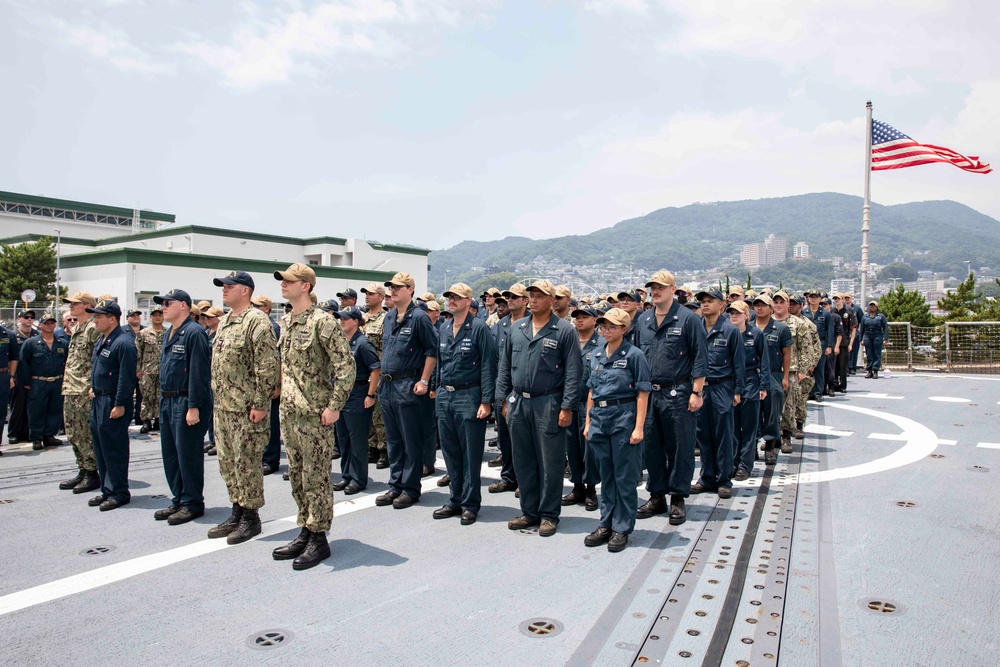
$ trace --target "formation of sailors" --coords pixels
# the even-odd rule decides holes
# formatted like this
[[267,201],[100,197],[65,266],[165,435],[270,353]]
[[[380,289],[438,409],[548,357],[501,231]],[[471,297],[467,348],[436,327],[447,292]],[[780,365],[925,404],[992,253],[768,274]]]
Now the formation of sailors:
[[[600,517],[584,544],[623,551],[637,520],[667,513],[670,525],[684,524],[688,496],[704,492],[731,498],[733,482],[750,478],[760,445],[766,466],[792,451],[792,439],[805,437],[806,400],[845,391],[863,341],[869,377],[877,377],[887,324],[874,301],[863,314],[848,294],[790,294],[783,290],[692,290],[678,285],[670,271],[658,271],[642,287],[577,301],[567,287],[542,280],[487,290],[477,299],[468,285],[459,282],[444,292],[446,311],[431,292],[415,298],[413,277],[403,272],[363,288],[364,306],[353,288],[319,303],[314,269],[297,263],[274,274],[287,301],[280,323],[271,319],[272,300],[256,295],[253,276],[238,270],[216,279],[226,311],[176,288],[154,297],[150,327],[140,328],[137,310],[125,314],[111,295],[72,294],[60,329],[53,314],[44,314],[35,330],[33,310],[19,313],[17,330],[0,329],[1,394],[8,392],[12,412],[10,442],[28,438],[36,449],[62,444],[55,435],[63,427],[76,455],[78,474],[58,485],[75,493],[98,492],[88,503],[107,512],[128,503],[129,423],[136,417],[144,432],[158,431],[171,501],[153,517],[175,526],[204,515],[204,455],[216,454],[233,511],[207,534],[236,545],[260,534],[264,476],[278,470],[283,439],[300,534],[272,555],[305,570],[328,558],[334,491],[352,495],[367,489],[369,464],[389,469],[389,487],[374,503],[405,510],[421,500],[422,478],[434,473],[435,451],[439,445],[448,471],[437,484],[448,487],[448,500],[432,517],[474,524],[482,507],[481,469],[488,421],[496,421],[500,479],[488,486],[489,493],[515,492],[521,512],[507,523],[511,530],[536,529],[543,538],[557,533],[562,506],[580,504]],[[333,484],[329,462],[340,458],[341,480]],[[26,410],[28,434],[17,431],[19,410]],[[637,488],[644,478],[648,497],[640,506]],[[566,472],[574,488],[562,494]]]

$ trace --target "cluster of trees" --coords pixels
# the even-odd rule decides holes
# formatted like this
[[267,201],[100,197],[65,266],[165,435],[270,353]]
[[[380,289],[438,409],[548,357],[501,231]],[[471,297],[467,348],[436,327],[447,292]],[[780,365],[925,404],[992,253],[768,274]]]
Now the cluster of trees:
[[[934,326],[947,321],[1000,321],[1000,299],[992,297],[984,297],[983,292],[977,288],[975,276],[971,272],[968,278],[938,301],[938,309],[945,312],[943,316],[935,316],[930,313],[929,306],[919,292],[906,290],[902,284],[881,298],[879,302],[880,311],[885,314],[889,321],[910,322],[915,326],[924,327]],[[986,285],[990,292],[1000,293],[1000,279]]]
[[[0,303],[8,304],[20,298],[20,294],[26,289],[31,289],[37,294],[36,299],[41,301],[53,299],[55,292],[56,252],[52,238],[44,237],[34,242],[15,245],[0,245]],[[65,294],[65,287],[60,290]]]

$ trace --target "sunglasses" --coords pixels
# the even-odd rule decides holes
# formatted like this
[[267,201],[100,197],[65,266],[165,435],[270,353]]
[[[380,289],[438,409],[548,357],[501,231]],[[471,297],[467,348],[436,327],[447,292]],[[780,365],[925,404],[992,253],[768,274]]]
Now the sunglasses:
[[67,318],[66,322],[78,322],[78,318]]
[[21,319],[32,320],[36,318],[32,315],[24,315],[26,316],[21,316]]

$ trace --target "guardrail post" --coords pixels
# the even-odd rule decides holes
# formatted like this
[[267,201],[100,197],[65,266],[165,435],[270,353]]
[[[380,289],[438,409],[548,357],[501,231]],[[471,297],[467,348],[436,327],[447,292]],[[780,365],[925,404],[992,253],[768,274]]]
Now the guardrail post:
[[944,322],[945,336],[946,358],[946,368],[948,372],[952,372],[952,363],[950,341],[950,333],[949,322]]
[[913,371],[913,356],[912,333],[912,322],[906,322],[907,334],[907,371]]

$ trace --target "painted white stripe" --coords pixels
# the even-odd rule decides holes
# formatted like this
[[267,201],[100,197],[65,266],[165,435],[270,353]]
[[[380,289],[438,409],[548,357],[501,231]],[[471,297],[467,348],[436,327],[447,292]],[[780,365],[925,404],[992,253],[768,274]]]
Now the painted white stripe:
[[854,431],[848,431],[838,430],[834,427],[830,425],[823,425],[807,423],[803,428],[803,431],[807,433],[836,436],[841,437],[847,437],[853,435]]
[[980,448],[995,449],[1000,449],[1000,443],[980,442],[976,446]]
[[882,440],[901,441],[905,441],[909,439],[909,436],[902,434],[876,433],[872,433],[868,435],[868,438],[873,439]]
[[939,439],[937,444],[942,445],[953,446],[957,445],[957,440]]
[[[193,558],[222,550],[231,547],[224,539],[205,539],[198,542],[157,553],[146,555],[67,577],[0,597],[0,616],[114,583]],[[376,494],[372,493],[354,499],[342,501],[334,505],[334,516],[338,517],[375,506]],[[287,530],[286,522],[296,522],[296,515],[264,522],[261,534],[253,539],[259,540]],[[421,485],[422,493],[436,488],[436,483],[440,476],[424,478]],[[484,462],[483,473],[490,470]]]
[[901,400],[904,398],[903,396],[891,395],[883,393],[871,392],[863,394],[855,394],[851,397],[865,398],[878,399],[897,400]]
[[930,396],[928,400],[939,402],[964,403],[970,402],[970,399],[957,397],[939,396]]

